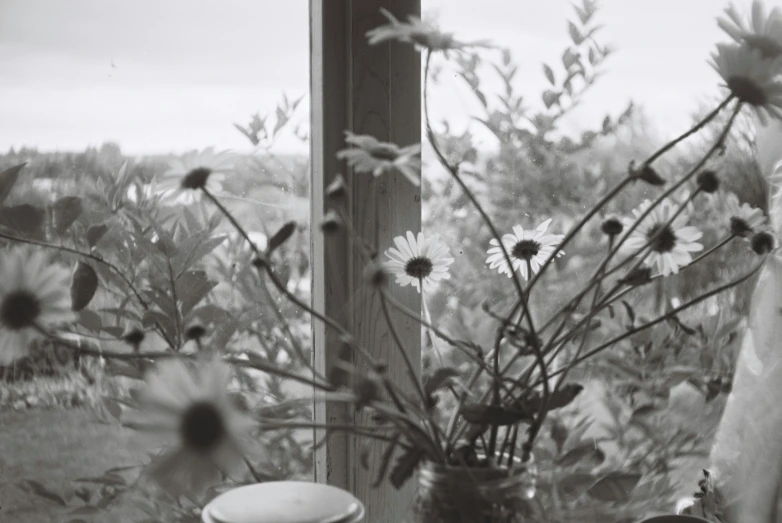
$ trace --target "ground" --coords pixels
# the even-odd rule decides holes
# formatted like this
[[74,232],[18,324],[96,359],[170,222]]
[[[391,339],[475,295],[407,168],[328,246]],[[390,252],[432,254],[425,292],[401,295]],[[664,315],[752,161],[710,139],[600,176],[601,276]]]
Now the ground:
[[[99,422],[93,413],[85,409],[57,410],[0,411],[0,523],[50,523],[68,522],[80,516],[67,514],[81,503],[77,500],[68,508],[23,490],[17,486],[20,481],[29,479],[37,481],[55,492],[62,492],[71,487],[73,479],[101,475],[109,468],[141,462],[145,456],[144,448],[137,444],[132,433],[115,422],[108,424]],[[97,522],[110,522],[131,521],[135,511],[124,504],[86,520]]]

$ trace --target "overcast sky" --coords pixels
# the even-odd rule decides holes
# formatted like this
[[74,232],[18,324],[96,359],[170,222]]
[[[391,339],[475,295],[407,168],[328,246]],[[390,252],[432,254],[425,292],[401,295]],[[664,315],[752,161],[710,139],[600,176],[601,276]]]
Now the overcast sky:
[[[0,0],[0,150],[30,144],[45,150],[81,149],[113,139],[128,153],[179,151],[212,145],[240,150],[248,145],[231,124],[245,122],[255,110],[271,110],[283,92],[295,97],[308,91],[308,1],[297,0]],[[714,21],[727,4],[721,0],[601,0],[600,21],[606,25],[601,39],[619,50],[606,64],[606,73],[569,124],[574,130],[598,124],[606,113],[617,114],[631,98],[644,106],[660,130],[667,134],[681,130],[699,99],[717,93],[718,78],[706,62],[715,42],[725,39]],[[467,39],[487,38],[512,50],[520,65],[519,86],[535,104],[545,82],[540,64],[543,60],[555,63],[568,40],[565,18],[574,16],[567,0],[423,0],[425,10],[436,12],[441,26]],[[448,82],[436,93],[435,114],[453,114],[472,110],[471,98],[458,82]],[[292,138],[281,141],[280,150],[302,147]],[[308,108],[302,105],[297,116],[306,121]],[[736,5],[747,10],[750,0],[739,0]],[[768,0],[768,6],[782,5],[782,0]]]

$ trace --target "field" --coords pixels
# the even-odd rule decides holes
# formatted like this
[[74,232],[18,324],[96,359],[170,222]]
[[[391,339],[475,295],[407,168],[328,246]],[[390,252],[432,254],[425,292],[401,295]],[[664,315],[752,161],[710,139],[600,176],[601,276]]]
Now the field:
[[[31,523],[66,522],[79,517],[67,514],[82,503],[75,497],[67,508],[54,500],[50,501],[18,487],[18,483],[27,479],[37,481],[51,490],[62,494],[74,485],[70,482],[76,478],[101,475],[109,468],[137,463],[144,459],[145,451],[133,441],[132,432],[115,423],[109,424],[99,422],[91,411],[85,409],[57,410],[4,411],[0,415],[0,523]],[[89,521],[102,522],[130,521],[136,512],[126,504],[121,503]]]

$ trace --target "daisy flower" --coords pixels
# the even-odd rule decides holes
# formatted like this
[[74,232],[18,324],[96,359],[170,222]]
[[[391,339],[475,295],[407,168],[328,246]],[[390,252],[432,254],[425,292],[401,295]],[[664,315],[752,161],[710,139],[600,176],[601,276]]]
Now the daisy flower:
[[392,40],[413,44],[418,51],[426,49],[433,52],[440,51],[447,55],[450,50],[463,50],[469,47],[489,47],[489,41],[461,42],[455,39],[453,34],[443,32],[433,25],[413,16],[408,17],[408,23],[401,22],[385,9],[381,9],[382,14],[388,19],[389,24],[375,28],[367,32],[368,42],[372,45]]
[[154,431],[176,441],[175,447],[167,449],[150,465],[149,474],[154,480],[171,493],[178,494],[199,495],[209,488],[242,468],[249,449],[246,438],[252,425],[250,418],[239,412],[230,399],[227,390],[230,378],[230,367],[219,361],[204,362],[193,370],[180,360],[170,360],[159,364],[147,379],[147,387],[142,390],[139,400],[143,416],[131,425],[136,429]]
[[51,263],[44,252],[18,247],[4,252],[0,255],[0,365],[5,366],[28,353],[30,342],[42,335],[39,329],[47,330],[62,324],[75,321],[76,313],[72,311],[69,287],[70,283],[70,272],[63,267]]
[[[486,260],[490,269],[498,269],[499,274],[505,273],[510,279],[513,271],[518,270],[525,280],[529,278],[528,269],[528,262],[533,272],[537,273],[541,267],[551,255],[564,237],[559,234],[548,234],[547,231],[552,219],[548,219],[542,223],[534,230],[526,230],[520,225],[513,226],[513,234],[505,234],[502,238],[502,242],[512,261],[512,271],[496,238],[490,241],[491,246],[486,253],[490,255]],[[561,257],[565,252],[559,251],[555,257]]]
[[347,131],[345,142],[353,147],[337,152],[337,158],[346,160],[349,166],[359,173],[370,173],[376,177],[388,172],[398,171],[411,181],[416,186],[420,185],[420,174],[421,164],[419,156],[421,151],[420,143],[402,148],[392,143],[381,142],[371,136],[365,135],[356,135]]
[[205,189],[214,194],[220,192],[225,175],[233,170],[235,159],[231,153],[225,151],[215,153],[211,147],[199,153],[195,152],[186,154],[181,158],[175,158],[170,162],[169,169],[162,176],[158,184],[160,193],[178,203],[190,204],[201,199],[201,189]]
[[761,53],[745,46],[730,44],[718,44],[716,53],[712,55],[712,66],[725,81],[732,94],[742,102],[752,106],[763,125],[767,125],[769,117],[782,120],[782,80],[779,76],[782,72],[782,57],[772,60],[764,59]]
[[406,237],[400,236],[394,238],[395,248],[389,248],[385,253],[389,259],[384,265],[389,272],[396,275],[396,282],[401,286],[412,285],[421,293],[420,283],[423,282],[424,290],[432,290],[440,280],[451,278],[447,268],[454,262],[454,258],[450,257],[448,248],[439,238],[437,233],[427,237],[420,231],[416,237],[408,230]]
[[[660,274],[664,276],[677,273],[681,267],[692,261],[692,252],[702,251],[703,247],[698,241],[703,234],[696,227],[686,225],[690,217],[684,212],[680,213],[670,225],[665,225],[677,211],[678,206],[669,200],[665,200],[651,211],[631,233],[621,247],[624,252],[636,252],[648,243],[650,239],[660,233],[650,246],[651,251],[644,261],[646,265],[652,268],[656,267]],[[647,211],[652,204],[651,200],[645,200],[639,207],[633,210],[633,218],[623,218],[624,226],[630,228],[638,218]]]
[[765,4],[760,0],[754,0],[751,13],[746,22],[732,3],[725,11],[725,17],[718,18],[718,26],[738,43],[746,45],[751,48],[760,52],[763,58],[776,58],[782,56],[782,12],[779,8],[775,8],[766,16]]
[[725,200],[725,206],[726,212],[729,218],[730,230],[734,235],[746,238],[750,236],[766,223],[767,219],[762,210],[745,203],[740,204],[737,195],[731,192],[726,195]]

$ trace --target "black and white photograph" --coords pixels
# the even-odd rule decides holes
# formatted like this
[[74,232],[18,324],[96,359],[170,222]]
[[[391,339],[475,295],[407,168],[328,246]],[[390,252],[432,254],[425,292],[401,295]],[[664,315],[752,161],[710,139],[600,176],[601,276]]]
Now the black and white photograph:
[[782,0],[0,0],[0,523],[782,523]]

